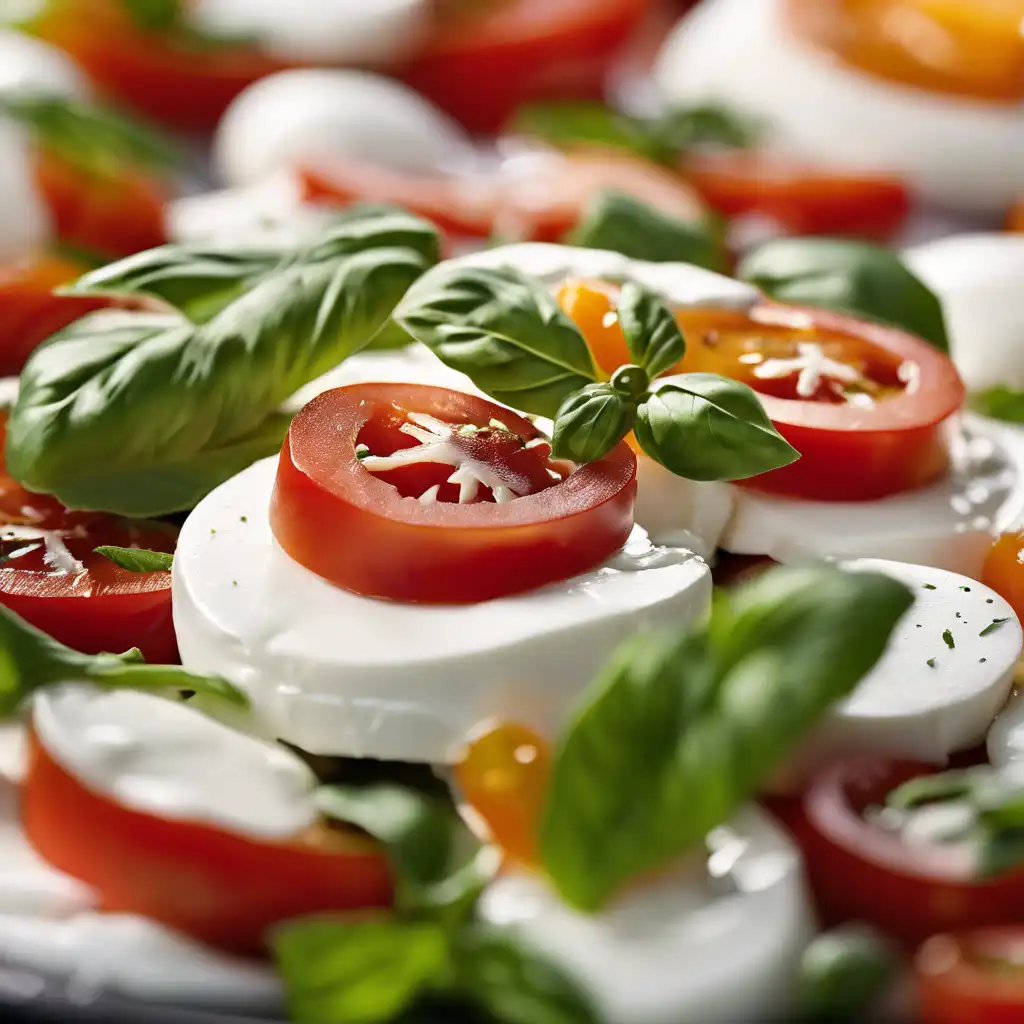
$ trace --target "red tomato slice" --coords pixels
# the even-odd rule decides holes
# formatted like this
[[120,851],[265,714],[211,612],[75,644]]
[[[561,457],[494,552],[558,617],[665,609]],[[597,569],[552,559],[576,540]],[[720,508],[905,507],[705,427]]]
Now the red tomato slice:
[[836,234],[884,240],[892,236],[906,220],[911,203],[909,190],[901,180],[890,176],[842,173],[763,153],[740,151],[730,151],[687,158],[680,169],[713,209],[729,218],[756,215],[773,219],[787,232],[794,235]]
[[1024,1019],[1024,925],[1012,927],[982,929],[955,935],[946,934],[934,936],[923,945],[915,957],[914,970],[922,1018],[925,1024],[1020,1024]]
[[386,857],[374,843],[358,834],[318,826],[288,842],[259,841],[201,824],[167,820],[122,806],[102,793],[92,791],[56,761],[34,732],[30,730],[28,770],[21,794],[22,822],[27,838],[46,861],[97,890],[104,911],[138,914],[163,923],[212,945],[248,955],[263,952],[266,929],[281,921],[314,913],[390,905],[391,879]]
[[941,848],[912,847],[866,820],[863,813],[867,807],[883,804],[890,791],[909,779],[936,771],[934,766],[869,757],[841,761],[822,772],[799,801],[779,802],[775,807],[790,827],[804,853],[809,880],[825,921],[830,924],[859,919],[873,924],[903,941],[915,943],[937,932],[1024,921],[1024,872],[1018,871],[993,880],[974,880],[953,864]]
[[602,98],[610,66],[653,6],[652,0],[507,0],[487,6],[479,13],[462,14],[442,22],[426,52],[403,75],[409,84],[449,112],[475,133],[497,133],[518,107],[532,100],[558,98]]
[[[413,602],[470,603],[516,593],[575,576],[599,564],[622,546],[632,529],[636,459],[626,444],[620,444],[605,458],[578,468],[550,462],[547,444],[524,446],[543,437],[528,419],[484,399],[442,388],[401,384],[362,384],[332,390],[311,401],[293,420],[281,454],[269,517],[276,540],[293,559],[353,593]],[[356,445],[365,445],[376,458],[423,446],[416,458],[427,456],[431,422],[449,450],[432,449],[445,464],[416,463],[396,471],[356,455]],[[457,489],[443,490],[457,463],[476,470],[493,482],[479,487],[476,501],[459,505]],[[437,485],[436,500],[425,504],[418,498]],[[509,487],[503,504],[493,487]],[[484,428],[459,434],[459,425]],[[557,481],[546,470],[568,474]],[[487,427],[495,419],[502,427]]]

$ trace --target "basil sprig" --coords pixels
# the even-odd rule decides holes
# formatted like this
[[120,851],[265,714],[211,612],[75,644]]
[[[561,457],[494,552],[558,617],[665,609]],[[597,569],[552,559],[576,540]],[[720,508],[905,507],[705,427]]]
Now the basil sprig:
[[86,655],[69,648],[28,623],[7,608],[0,606],[0,716],[10,716],[36,690],[54,684],[87,682],[104,688],[155,691],[194,691],[197,695],[243,708],[248,706],[246,695],[222,678],[193,673],[179,666],[146,664],[138,648],[119,654]]
[[174,556],[170,553],[146,549],[120,547],[112,545],[102,545],[93,550],[125,570],[133,572],[144,572],[167,571],[171,569]]
[[103,311],[78,320],[33,353],[22,374],[20,393],[7,426],[8,471],[32,491],[54,494],[68,507],[103,510],[134,516],[152,516],[191,508],[212,488],[251,463],[278,450],[289,420],[275,411],[292,393],[367,345],[384,326],[403,292],[438,258],[437,234],[427,223],[402,212],[356,211],[302,249],[283,252],[272,265],[264,257],[215,261],[207,249],[201,268],[190,276],[186,259],[171,248],[114,265],[83,285],[151,295],[196,311],[197,321],[184,312]]
[[863,317],[900,327],[922,338],[943,352],[948,353],[949,343],[941,303],[934,293],[902,263],[897,255],[885,247],[862,241],[839,241],[816,238],[772,240],[747,255],[739,265],[737,276],[753,284],[780,302],[815,306]]
[[883,653],[892,629],[914,599],[904,584],[881,574],[850,573],[825,565],[775,569],[717,599],[709,623],[688,635],[642,634],[629,638],[588,692],[589,697],[561,739],[554,760],[551,785],[538,836],[541,859],[551,881],[565,901],[583,911],[598,911],[630,878],[662,866],[701,842],[710,830],[732,817],[833,702],[847,695]]

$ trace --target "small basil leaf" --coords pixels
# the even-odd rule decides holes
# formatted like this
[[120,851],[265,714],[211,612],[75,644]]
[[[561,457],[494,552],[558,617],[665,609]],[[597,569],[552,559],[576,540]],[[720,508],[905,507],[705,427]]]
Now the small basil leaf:
[[582,335],[541,283],[517,271],[441,264],[425,275],[410,290],[393,315],[396,322],[412,336],[429,347],[445,364],[468,375],[480,389],[502,403],[535,415],[554,416],[565,397],[597,378],[592,359]]
[[626,339],[630,355],[634,362],[645,369],[650,377],[654,378],[671,369],[684,358],[686,347],[685,340],[672,311],[659,294],[631,280],[623,285],[617,305],[618,320]]
[[763,132],[763,126],[756,122],[724,107],[712,103],[692,106],[672,108],[652,122],[650,128],[665,148],[673,152],[677,157],[702,146],[720,146],[734,148],[750,148],[758,142]]
[[749,799],[833,702],[848,694],[882,654],[895,624],[914,601],[909,590],[893,578],[871,573],[848,573],[831,566],[774,569],[717,601],[708,624],[689,634],[639,634],[627,639],[592,686],[556,750],[548,799],[542,816],[539,844],[542,862],[554,886],[569,904],[586,912],[600,909],[630,878],[662,866],[703,840],[709,831],[727,820]]
[[919,336],[944,353],[949,347],[943,311],[938,298],[887,248],[866,242],[800,238],[773,240],[747,255],[740,265],[736,276],[755,285],[780,302],[822,307],[897,326]]
[[611,383],[596,383],[587,386],[566,398],[556,413],[552,437],[552,454],[558,459],[568,459],[580,463],[588,463],[601,458],[613,449],[631,430],[636,414],[636,400],[614,389]]
[[128,548],[109,545],[103,545],[94,549],[95,553],[100,554],[122,568],[132,572],[144,572],[167,571],[171,569],[174,555],[165,552],[146,549]]
[[612,191],[605,191],[596,196],[587,206],[578,224],[566,237],[565,244],[618,252],[630,258],[652,262],[679,262],[692,264],[716,271],[724,269],[724,250],[719,233],[710,221],[686,221],[660,211],[628,195]]
[[617,112],[603,104],[594,102],[549,102],[528,105],[518,110],[512,124],[512,130],[541,139],[558,148],[571,148],[582,144],[604,146],[628,151],[658,162],[669,162],[673,155],[642,121]]
[[374,1024],[391,1021],[410,1008],[423,991],[441,986],[450,971],[449,936],[439,923],[427,920],[405,921],[383,916],[347,920],[324,918],[302,919],[276,927],[271,937],[273,953],[286,988],[289,1019],[297,1024]]
[[468,929],[459,937],[456,948],[457,981],[460,989],[486,1012],[488,1019],[503,1024],[597,1024],[598,1018],[587,996],[578,984],[535,952],[525,950],[508,939],[484,928]]
[[971,395],[968,400],[969,407],[979,414],[1007,422],[1024,423],[1024,392],[1002,386],[998,386]]
[[674,377],[652,394],[639,406],[634,430],[637,441],[646,453],[678,476],[700,481],[745,479],[789,464],[799,458],[799,453],[776,431],[752,389],[740,382],[712,374],[694,373]]

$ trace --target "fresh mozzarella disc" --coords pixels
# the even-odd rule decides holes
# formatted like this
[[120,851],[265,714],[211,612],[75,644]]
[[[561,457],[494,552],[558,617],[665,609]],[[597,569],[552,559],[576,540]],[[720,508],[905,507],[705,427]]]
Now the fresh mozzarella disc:
[[1019,667],[1016,678],[1017,685],[1004,708],[994,722],[988,734],[986,743],[989,760],[994,766],[1001,767],[1013,762],[1024,764],[1024,684],[1024,674]]
[[334,156],[424,175],[472,168],[478,159],[471,140],[456,123],[420,95],[396,81],[362,71],[335,69],[298,69],[272,75],[247,88],[229,107],[218,126],[213,145],[213,165],[220,179],[230,186],[250,185],[279,170],[305,163],[329,162]]
[[1022,629],[1011,606],[996,593],[971,578],[936,569],[893,561],[863,559],[839,564],[846,570],[883,572],[910,587],[915,601],[895,628],[884,655],[847,698],[836,705],[793,760],[793,774],[807,774],[826,761],[852,754],[869,753],[942,764],[950,754],[980,744],[1011,690],[1015,668],[1022,651]]
[[21,127],[0,114],[0,264],[16,261],[46,244],[51,234],[51,225],[48,209],[34,179],[28,138]]
[[952,470],[944,480],[925,488],[871,502],[814,502],[767,495],[736,487],[736,513],[720,544],[726,550],[737,554],[766,555],[783,563],[824,556],[880,558],[932,566],[973,576],[978,575],[994,534],[1024,523],[1024,433],[975,416],[964,416],[965,434],[955,439]]
[[1024,188],[1024,106],[1006,106],[943,95],[889,83],[849,68],[797,38],[784,22],[784,0],[707,0],[694,14],[683,19],[665,41],[655,66],[655,79],[666,102],[682,104],[716,101],[767,121],[774,130],[772,142],[775,149],[802,159],[843,167],[890,171],[906,179],[924,197],[939,204],[1002,213]]
[[317,754],[438,763],[452,760],[465,737],[484,720],[516,720],[551,735],[563,724],[575,700],[623,639],[643,628],[661,626],[680,628],[705,612],[712,587],[707,565],[689,550],[651,547],[643,531],[637,528],[623,550],[600,569],[530,593],[459,607],[386,602],[354,595],[322,579],[289,558],[273,541],[267,514],[278,461],[272,457],[254,465],[212,492],[190,515],[180,534],[174,562],[174,621],[184,665],[222,675],[247,690],[267,733]]
[[133,691],[103,691],[83,684],[43,690],[33,701],[33,724],[40,741],[51,756],[90,789],[136,811],[168,819],[196,822],[259,839],[286,839],[315,823],[317,813],[311,797],[317,781],[304,762],[282,747],[255,739],[212,719],[185,703]]
[[14,783],[19,783],[25,775],[27,751],[26,738],[24,726],[19,722],[8,721],[0,724],[0,777]]
[[10,29],[0,29],[0,94],[25,93],[41,93],[79,100],[90,98],[91,88],[87,78],[74,62],[59,49],[24,33]]
[[967,386],[973,390],[1001,386],[1024,390],[1024,358],[1022,351],[1024,332],[1024,234],[959,234],[907,250],[904,254],[905,263],[939,296],[943,306],[951,341],[951,354]]
[[578,980],[593,997],[600,1019],[608,1024],[677,1024],[681,1021],[722,1022],[784,1019],[793,997],[799,959],[813,932],[800,855],[791,839],[762,811],[752,806],[743,809],[729,825],[716,829],[708,838],[709,855],[705,871],[682,870],[637,887],[598,915],[585,915],[568,908],[538,876],[515,872],[503,874],[483,894],[478,909],[483,921],[533,947]]
[[255,36],[262,50],[283,60],[309,63],[376,64],[395,61],[414,52],[423,40],[430,23],[430,0],[290,0],[286,3],[276,0],[197,0],[189,11],[190,20],[201,30],[217,36]]

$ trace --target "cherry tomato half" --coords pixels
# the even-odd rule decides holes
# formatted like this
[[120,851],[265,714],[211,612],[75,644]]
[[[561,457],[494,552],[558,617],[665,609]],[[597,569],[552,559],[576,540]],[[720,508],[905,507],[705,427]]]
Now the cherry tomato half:
[[269,519],[277,541],[293,559],[345,589],[368,596],[432,603],[472,603],[524,591],[580,574],[603,561],[622,546],[632,529],[636,459],[626,444],[619,444],[607,457],[580,467],[550,461],[550,450],[535,426],[518,414],[481,398],[441,388],[401,384],[360,384],[332,390],[314,399],[293,420],[281,453]]
[[915,957],[914,972],[923,1024],[1020,1024],[1024,1019],[1024,925],[1012,927],[978,929],[969,933],[934,935],[920,949]]
[[1024,199],[1020,199],[1014,204],[1009,213],[1007,223],[1007,230],[1019,233],[1024,231]]
[[160,922],[212,945],[248,955],[263,952],[266,929],[281,921],[318,912],[387,906],[391,898],[390,871],[384,854],[373,842],[359,834],[318,826],[290,841],[261,841],[201,824],[164,819],[128,808],[101,793],[91,790],[58,762],[34,731],[30,729],[28,767],[21,795],[22,823],[28,840],[48,863],[96,889],[105,912],[137,914]]
[[1024,616],[1024,529],[1003,534],[994,542],[987,555],[982,570],[981,580],[1011,604],[1018,617]]
[[782,814],[804,852],[808,878],[825,921],[830,924],[859,919],[875,925],[903,941],[915,943],[934,933],[1024,920],[1024,871],[989,880],[971,878],[941,847],[911,846],[864,818],[866,808],[883,805],[889,793],[908,779],[936,771],[934,766],[870,757],[840,761],[823,771],[799,801],[790,802]]

